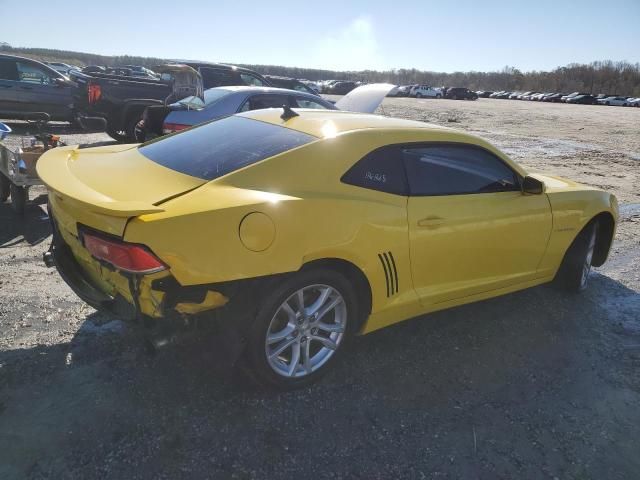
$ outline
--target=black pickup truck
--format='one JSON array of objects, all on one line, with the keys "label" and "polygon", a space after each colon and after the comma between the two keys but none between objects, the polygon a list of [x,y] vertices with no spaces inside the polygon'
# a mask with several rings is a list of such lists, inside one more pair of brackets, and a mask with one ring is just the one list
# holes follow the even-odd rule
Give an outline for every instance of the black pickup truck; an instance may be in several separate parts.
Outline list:
[{"label": "black pickup truck", "polygon": [[74,99],[74,106],[79,115],[90,117],[103,116],[107,122],[106,132],[114,139],[121,142],[136,142],[136,126],[140,121],[146,106],[168,104],[195,93],[184,90],[181,97],[175,90],[175,73],[171,67],[187,66],[199,73],[200,81],[199,90],[221,86],[238,85],[271,86],[269,81],[256,72],[245,68],[222,64],[187,62],[178,64],[164,65],[156,69],[161,75],[159,79],[136,78],[102,73],[84,73],[74,72],[71,79],[78,85]]}]

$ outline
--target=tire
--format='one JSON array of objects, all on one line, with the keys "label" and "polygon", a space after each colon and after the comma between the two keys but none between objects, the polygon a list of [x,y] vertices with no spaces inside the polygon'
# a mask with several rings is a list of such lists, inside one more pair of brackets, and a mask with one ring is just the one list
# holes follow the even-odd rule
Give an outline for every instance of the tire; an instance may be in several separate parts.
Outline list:
[{"label": "tire", "polygon": [[115,140],[121,143],[126,143],[126,132],[122,130],[117,130],[112,126],[108,123],[107,126],[106,130],[105,130],[108,135]]},{"label": "tire", "polygon": [[10,182],[9,180],[4,174],[0,173],[0,202],[4,202],[9,198],[10,192]]},{"label": "tire", "polygon": [[454,94],[451,98],[453,99],[451,100],[456,100],[458,99],[457,95]]},{"label": "tire", "polygon": [[142,112],[135,112],[128,117],[125,123],[125,130],[116,130],[108,125],[107,128],[106,133],[115,140],[121,143],[136,143],[136,127],[142,119]]},{"label": "tire", "polygon": [[11,204],[14,211],[17,215],[22,216],[24,215],[25,208],[28,197],[28,187],[21,187],[11,183],[10,186]]},{"label": "tire", "polygon": [[422,94],[420,93],[416,93],[415,97],[418,98],[422,98]]},{"label": "tire", "polygon": [[[285,391],[303,387],[316,381],[328,371],[345,348],[345,344],[355,331],[358,315],[356,295],[350,282],[342,275],[330,269],[311,269],[293,274],[275,287],[263,300],[248,335],[246,352],[252,376],[259,382]],[[316,314],[336,304],[316,320],[311,309],[320,301],[323,295],[325,300],[316,307]],[[303,304],[307,312],[302,317],[299,301],[299,293],[302,292]]]},{"label": "tire", "polygon": [[565,254],[560,267],[554,279],[554,285],[563,290],[577,293],[586,289],[588,282],[588,278],[591,268],[591,264],[596,242],[597,222],[592,221],[579,233]]},{"label": "tire", "polygon": [[440,99],[443,97],[439,94],[436,94],[436,98],[435,96],[436,99]]}]

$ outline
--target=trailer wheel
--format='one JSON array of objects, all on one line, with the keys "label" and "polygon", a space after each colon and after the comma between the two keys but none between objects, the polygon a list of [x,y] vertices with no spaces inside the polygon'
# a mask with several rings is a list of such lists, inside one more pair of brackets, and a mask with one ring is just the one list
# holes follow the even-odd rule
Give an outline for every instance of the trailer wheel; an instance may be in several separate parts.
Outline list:
[{"label": "trailer wheel", "polygon": [[11,204],[13,209],[16,214],[23,217],[26,204],[28,197],[28,187],[21,187],[12,183],[10,184]]},{"label": "trailer wheel", "polygon": [[4,174],[0,173],[0,202],[4,202],[9,198],[10,192],[10,182],[9,180]]}]

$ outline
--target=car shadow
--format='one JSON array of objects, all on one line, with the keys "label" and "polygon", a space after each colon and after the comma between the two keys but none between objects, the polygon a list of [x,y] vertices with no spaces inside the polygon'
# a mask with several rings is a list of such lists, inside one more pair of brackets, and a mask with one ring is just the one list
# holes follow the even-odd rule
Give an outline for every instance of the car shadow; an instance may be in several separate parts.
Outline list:
[{"label": "car shadow", "polygon": [[[153,356],[146,355],[133,330],[120,321],[100,313],[89,313],[71,341],[1,352],[0,462],[8,473],[60,475],[73,464],[79,477],[93,476],[89,464],[103,468],[134,464],[131,470],[118,470],[111,478],[125,478],[137,471],[147,471],[143,478],[208,476],[226,478],[241,467],[270,478],[285,478],[278,465],[302,471],[317,465],[347,477],[357,471],[360,478],[391,478],[400,475],[393,465],[420,467],[420,471],[448,471],[454,477],[475,478],[481,463],[498,469],[501,478],[537,478],[541,461],[552,472],[568,472],[572,463],[590,461],[592,478],[605,478],[610,471],[631,472],[633,443],[611,442],[600,433],[604,429],[621,436],[629,434],[628,424],[609,418],[605,412],[615,408],[618,416],[629,414],[638,397],[615,397],[629,387],[625,369],[637,368],[627,346],[640,343],[637,314],[640,294],[607,276],[594,273],[590,289],[582,295],[567,295],[543,286],[417,318],[354,340],[338,365],[320,382],[298,391],[280,392],[245,385],[231,359],[225,357],[221,338],[204,338],[197,343],[168,348]],[[563,442],[572,441],[578,424],[583,438],[566,454]],[[367,452],[376,452],[355,465],[346,462]],[[110,451],[108,460],[91,452]],[[604,410],[598,402],[604,395],[609,403]],[[311,434],[316,450],[305,446]],[[561,453],[548,457],[553,448]],[[205,457],[204,466],[194,467]]]},{"label": "car shadow", "polygon": [[47,194],[42,194],[28,202],[25,208],[24,215],[17,215],[12,208],[10,203],[0,203],[0,249],[14,246],[20,243],[25,242],[31,245],[36,245],[47,239],[51,234],[51,227],[48,215],[45,209],[41,207],[47,203]]}]

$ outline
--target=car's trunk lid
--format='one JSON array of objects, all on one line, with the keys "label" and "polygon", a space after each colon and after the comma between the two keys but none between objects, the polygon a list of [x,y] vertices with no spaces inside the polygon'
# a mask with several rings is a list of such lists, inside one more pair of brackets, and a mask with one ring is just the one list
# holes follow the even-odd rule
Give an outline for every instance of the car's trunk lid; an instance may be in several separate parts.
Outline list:
[{"label": "car's trunk lid", "polygon": [[[162,166],[141,155],[135,145],[116,145],[111,146],[83,149],[76,147],[58,148],[51,150],[41,157],[37,165],[37,170],[40,177],[50,190],[53,209],[63,210],[68,223],[82,223],[91,227],[121,236],[129,218],[149,213],[162,212],[163,208],[159,206],[163,201],[192,190],[207,182],[205,180],[189,176]],[[68,228],[75,233],[75,225],[68,224]]]}]

